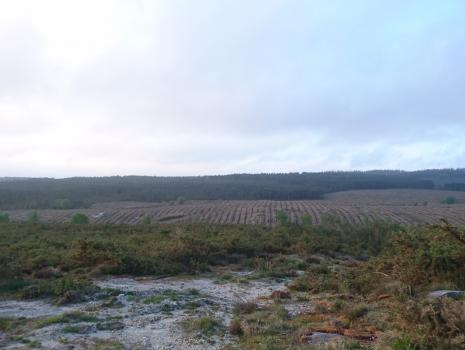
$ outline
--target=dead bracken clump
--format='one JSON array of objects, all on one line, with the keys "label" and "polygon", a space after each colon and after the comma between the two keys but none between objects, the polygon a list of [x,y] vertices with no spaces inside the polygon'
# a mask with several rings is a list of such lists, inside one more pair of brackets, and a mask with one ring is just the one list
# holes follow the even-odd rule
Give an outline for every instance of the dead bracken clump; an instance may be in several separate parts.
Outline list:
[{"label": "dead bracken clump", "polygon": [[239,302],[234,304],[233,309],[233,314],[237,315],[244,314],[249,314],[254,312],[258,310],[259,308],[257,304],[253,302],[248,301],[246,302]]},{"label": "dead bracken clump", "polygon": [[219,321],[209,316],[199,317],[193,317],[184,319],[181,323],[183,330],[188,333],[197,333],[201,334],[205,336],[211,336],[218,333],[222,330],[223,326]]},{"label": "dead bracken clump", "polygon": [[243,333],[243,331],[241,322],[237,319],[234,319],[230,322],[229,327],[229,331],[231,335],[236,335],[236,336],[244,334]]},{"label": "dead bracken clump", "polygon": [[421,334],[416,331],[412,341],[420,346],[426,345],[430,348],[465,348],[465,300],[455,300],[448,298],[439,298],[435,300],[418,303],[412,303],[404,309],[403,316],[408,325],[415,325],[416,329],[422,329]]},{"label": "dead bracken clump", "polygon": [[271,298],[275,300],[284,299],[290,299],[291,297],[290,293],[288,291],[278,290],[273,292],[272,291]]},{"label": "dead bracken clump", "polygon": [[427,325],[428,329],[427,335],[432,338],[427,341],[433,341],[438,338],[449,339],[451,345],[465,347],[465,301],[458,301],[447,298],[441,298],[433,302],[424,306],[421,311],[420,319]]}]

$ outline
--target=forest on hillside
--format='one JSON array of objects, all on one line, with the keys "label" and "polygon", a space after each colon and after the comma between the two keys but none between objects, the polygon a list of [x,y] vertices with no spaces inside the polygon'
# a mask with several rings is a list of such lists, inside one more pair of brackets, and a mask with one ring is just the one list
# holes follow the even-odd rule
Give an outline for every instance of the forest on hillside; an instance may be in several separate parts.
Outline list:
[{"label": "forest on hillside", "polygon": [[441,169],[443,170],[403,171],[391,171],[387,170],[367,171],[269,174],[241,174],[210,176],[170,177],[142,176],[80,177],[62,179],[44,178],[0,178],[0,209],[24,208],[28,209],[49,208],[62,209],[83,208],[99,202],[118,201],[141,201],[154,202],[184,200],[259,200],[263,199],[274,200],[287,200],[320,199],[326,194],[339,191],[363,189],[432,189],[465,190],[465,169]]}]

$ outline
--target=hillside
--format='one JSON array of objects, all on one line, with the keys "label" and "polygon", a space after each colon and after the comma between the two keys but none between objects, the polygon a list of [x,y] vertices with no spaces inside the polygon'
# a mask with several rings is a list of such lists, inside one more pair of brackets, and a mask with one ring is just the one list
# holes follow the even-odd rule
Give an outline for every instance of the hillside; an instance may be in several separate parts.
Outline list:
[{"label": "hillside", "polygon": [[240,174],[216,176],[181,177],[118,176],[110,177],[89,177],[58,179],[47,178],[15,179],[0,182],[0,209],[27,209],[50,208],[61,209],[84,208],[100,202],[127,201],[160,202],[186,199],[193,200],[288,200],[321,199],[325,194],[341,191],[365,189],[450,189],[459,190],[465,188],[465,169],[445,169],[408,172],[404,171],[367,171],[275,174]]}]

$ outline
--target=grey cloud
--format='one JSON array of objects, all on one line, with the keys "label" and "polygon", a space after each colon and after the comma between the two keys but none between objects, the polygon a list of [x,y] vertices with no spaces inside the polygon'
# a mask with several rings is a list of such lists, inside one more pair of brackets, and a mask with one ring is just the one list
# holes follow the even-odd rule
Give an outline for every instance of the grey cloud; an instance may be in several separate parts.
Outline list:
[{"label": "grey cloud", "polygon": [[[465,156],[461,141],[465,126],[465,63],[465,31],[460,14],[465,8],[461,1],[386,1],[374,3],[370,1],[314,1],[175,1],[141,1],[136,4],[120,1],[128,11],[113,13],[109,25],[116,27],[113,39],[97,53],[81,55],[86,58],[77,64],[68,56],[57,64],[50,56],[40,34],[32,29],[28,41],[20,42],[14,38],[23,35],[21,23],[0,34],[4,41],[0,72],[7,77],[0,84],[0,116],[8,111],[6,97],[16,105],[21,123],[6,122],[11,137],[19,141],[9,146],[11,167],[18,167],[35,145],[22,142],[20,125],[39,124],[37,131],[49,142],[39,147],[53,159],[76,161],[75,172],[91,172],[90,164],[97,164],[96,172],[133,173],[151,172],[151,167],[159,173],[209,173],[217,171],[251,171],[348,169],[353,168],[460,166]],[[60,155],[48,153],[58,141],[65,144]],[[87,27],[84,36],[93,32]]]}]

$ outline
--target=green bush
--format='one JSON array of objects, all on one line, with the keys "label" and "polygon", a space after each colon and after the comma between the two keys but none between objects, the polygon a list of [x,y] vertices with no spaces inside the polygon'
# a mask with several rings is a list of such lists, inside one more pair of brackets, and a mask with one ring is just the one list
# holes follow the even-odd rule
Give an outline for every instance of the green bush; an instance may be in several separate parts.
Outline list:
[{"label": "green bush", "polygon": [[307,214],[303,214],[301,217],[301,224],[305,226],[307,226],[312,225],[313,221],[311,215]]},{"label": "green bush", "polygon": [[31,212],[30,212],[28,216],[27,222],[31,224],[34,224],[39,222],[39,220],[38,213],[35,211]]},{"label": "green bush", "polygon": [[367,305],[361,304],[363,305],[357,305],[350,309],[348,312],[347,316],[350,322],[351,322],[360,318],[364,316],[368,313],[369,309]]},{"label": "green bush", "polygon": [[0,213],[0,223],[9,223],[10,221],[9,215],[6,213]]},{"label": "green bush", "polygon": [[456,197],[452,196],[449,196],[447,197],[443,200],[442,201],[443,204],[455,204],[456,202]]},{"label": "green bush", "polygon": [[219,321],[209,316],[188,318],[182,321],[181,323],[183,330],[190,333],[197,332],[203,335],[207,336],[211,336],[220,332],[224,327]]},{"label": "green bush", "polygon": [[413,344],[411,340],[407,336],[404,336],[397,338],[393,341],[391,345],[393,350],[418,350],[419,348]]},{"label": "green bush", "polygon": [[377,262],[378,266],[382,269],[389,275],[404,283],[412,288],[428,285],[434,283],[438,284],[451,283],[458,288],[465,288],[465,245],[458,239],[464,233],[461,231],[457,231],[458,238],[453,235],[446,229],[438,227],[411,227],[407,229],[398,232],[393,236],[389,246]]},{"label": "green bush", "polygon": [[79,213],[77,213],[73,215],[70,222],[73,224],[89,224],[89,219],[86,215]]},{"label": "green bush", "polygon": [[71,276],[66,276],[55,280],[40,280],[32,284],[25,286],[21,291],[21,297],[24,299],[32,299],[46,297],[54,298],[58,304],[63,304],[81,301],[98,290],[89,280],[78,279]]},{"label": "green bush", "polygon": [[279,224],[282,225],[287,225],[289,222],[289,217],[287,213],[283,211],[278,211],[276,215],[276,219]]}]

